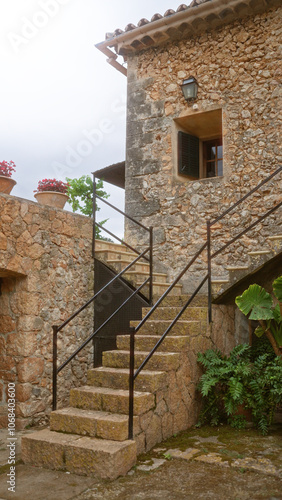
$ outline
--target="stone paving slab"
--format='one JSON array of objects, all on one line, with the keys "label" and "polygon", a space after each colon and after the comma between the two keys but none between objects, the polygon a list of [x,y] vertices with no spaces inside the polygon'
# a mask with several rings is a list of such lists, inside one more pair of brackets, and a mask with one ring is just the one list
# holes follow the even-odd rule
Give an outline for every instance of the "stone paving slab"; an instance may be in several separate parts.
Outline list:
[{"label": "stone paving slab", "polygon": [[140,457],[136,467],[132,468],[126,476],[112,481],[107,481],[90,477],[25,465],[20,462],[20,452],[21,436],[34,431],[28,430],[17,433],[16,493],[7,492],[7,450],[6,446],[7,434],[5,430],[0,430],[0,500],[50,500],[56,498],[63,500],[191,500],[197,499],[212,500],[282,500],[282,428],[281,423],[270,436],[264,437],[254,430],[237,431],[229,428],[208,428],[189,430],[157,446],[149,453]]}]

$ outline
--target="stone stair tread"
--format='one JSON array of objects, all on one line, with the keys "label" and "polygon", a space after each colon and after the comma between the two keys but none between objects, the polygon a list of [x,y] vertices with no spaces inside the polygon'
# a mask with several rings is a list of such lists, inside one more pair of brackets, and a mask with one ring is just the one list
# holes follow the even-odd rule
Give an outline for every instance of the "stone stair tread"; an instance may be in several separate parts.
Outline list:
[{"label": "stone stair tread", "polygon": [[[123,389],[128,391],[129,383],[129,368],[119,368],[104,366],[88,370],[88,384],[93,386],[119,388]],[[135,390],[141,392],[155,393],[158,390],[164,387],[167,383],[167,375],[165,371],[157,370],[151,370],[143,369],[135,382]]]},{"label": "stone stair tread", "polygon": [[[170,285],[170,283],[165,283],[161,282],[153,281],[153,285],[166,287],[167,289]],[[180,284],[178,284],[173,288],[180,289],[182,288],[182,285]],[[137,285],[141,285],[143,283],[138,281],[137,284]]]},{"label": "stone stair tread", "polygon": [[249,266],[237,265],[238,266],[234,265],[236,266],[226,266],[226,269],[229,271],[244,270],[248,270],[249,268]]},{"label": "stone stair tread", "polygon": [[[134,274],[147,275],[149,274],[145,271],[129,271],[125,274]],[[155,272],[157,273],[153,273],[153,277],[158,276],[167,277],[167,274],[163,273],[159,273]]]},{"label": "stone stair tread", "polygon": [[[159,348],[160,352],[171,352],[175,353],[180,352],[187,351],[189,345],[191,337],[189,335],[173,336],[168,334],[164,340]],[[160,339],[161,335],[141,335],[137,334],[135,337],[135,348],[136,352],[140,352],[140,350],[149,353],[154,347]],[[117,346],[119,350],[128,349],[130,340],[128,335],[120,335],[117,339]]]},{"label": "stone stair tread", "polygon": [[[128,260],[118,259],[109,259],[106,261],[110,264],[118,264],[116,263],[128,264],[129,262]],[[142,266],[144,266],[148,267],[148,269],[150,268],[150,264],[146,262],[142,262],[144,261],[141,262]],[[129,252],[128,255],[130,255]],[[137,261],[136,265],[138,263]]]},{"label": "stone stair tread", "polygon": [[282,241],[282,234],[277,234],[279,235],[268,236],[268,239],[271,240],[281,239]]},{"label": "stone stair tread", "polygon": [[[71,389],[70,394],[70,406],[79,408],[125,414],[128,414],[128,405],[129,391],[124,389],[117,388],[119,389],[105,387],[89,386],[90,385]],[[155,396],[150,392],[146,392],[134,391],[134,414],[139,415],[153,408],[155,403]]]},{"label": "stone stair tread", "polygon": [[212,285],[214,282],[215,284],[220,283],[229,283],[230,281],[230,279],[226,278],[212,278],[211,281]]},{"label": "stone stair tread", "polygon": [[126,474],[130,468],[136,464],[136,444],[133,440],[119,441],[109,440],[64,433],[44,429],[22,437],[22,458],[25,464],[32,464],[57,470],[61,470],[83,475],[96,475],[104,479],[114,479],[121,475]]},{"label": "stone stair tread", "polygon": [[[89,370],[90,372],[95,371],[99,372],[99,371],[103,372],[107,372],[115,374],[124,374],[129,375],[129,373],[128,369],[124,368],[118,368],[102,366],[100,367],[94,368]],[[160,374],[163,374],[164,372],[160,370],[149,370],[143,369],[139,376],[139,378],[142,374],[146,376],[154,377]]]},{"label": "stone stair tread", "polygon": [[[161,306],[151,313],[150,320],[160,319],[162,320],[164,319],[173,320],[181,310],[183,308],[176,306],[167,306],[163,307]],[[181,316],[182,320],[190,319],[191,320],[195,320],[207,321],[207,307],[203,306],[191,306],[186,309]],[[143,319],[151,308],[149,307],[144,307],[142,309],[142,313]]]},{"label": "stone stair tread", "polygon": [[[171,336],[190,335],[188,336],[198,335],[201,331],[201,329],[204,324],[201,320],[180,320],[171,328],[169,335]],[[139,329],[138,334],[149,336],[153,335],[153,334],[161,336],[172,322],[172,319],[164,320],[158,320],[150,319]],[[130,325],[135,328],[139,325],[140,321],[135,320],[130,322]]]},{"label": "stone stair tread", "polygon": [[50,416],[50,430],[58,432],[63,432],[73,434],[86,435],[103,439],[108,439],[116,441],[123,441],[127,439],[128,435],[128,415],[108,412],[83,409],[73,407],[69,407],[58,410],[52,412]]},{"label": "stone stair tread", "polygon": [[119,251],[108,249],[96,249],[95,252],[95,254],[110,253],[115,253],[122,256],[122,255],[125,256],[130,257],[134,257],[133,261],[138,255],[139,254],[132,252],[127,251],[123,251],[117,250]]},{"label": "stone stair tread", "polygon": [[[128,390],[118,389],[109,388],[103,387],[97,387],[85,385],[71,390],[74,391],[84,391],[92,393],[104,394],[111,395],[115,395],[119,396],[128,397]],[[146,395],[150,395],[150,393],[149,392],[145,393],[145,392],[134,391],[134,397],[137,398],[143,397]],[[114,351],[112,352],[116,352],[118,351]]]},{"label": "stone stair tread", "polygon": [[265,255],[273,252],[271,251],[273,250],[268,249],[270,250],[264,250],[252,251],[248,252],[248,255]]},{"label": "stone stair tread", "polygon": [[58,410],[52,411],[51,416],[58,415],[65,415],[79,417],[83,416],[84,417],[95,419],[111,420],[121,422],[125,421],[128,422],[128,415],[119,414],[115,414],[110,412],[93,410],[82,409],[73,407],[66,407]]},{"label": "stone stair tread", "polygon": [[[175,352],[168,352],[158,351],[153,355],[158,356],[164,357],[175,356],[179,354]],[[104,352],[105,356],[109,353],[114,353],[114,354],[118,353],[124,355],[128,355],[129,357],[129,350],[111,350],[113,351],[108,351]],[[138,356],[147,356],[148,352],[146,351],[140,351],[135,349],[135,355]]]},{"label": "stone stair tread", "polygon": [[[178,367],[180,362],[180,352],[158,352],[157,350],[148,362],[147,369],[155,369],[163,371],[169,371]],[[124,367],[128,367],[130,355],[128,350],[117,350],[113,351],[107,351],[103,353],[103,366]],[[141,364],[147,357],[149,353],[148,351],[135,351],[135,368],[137,369]]]}]

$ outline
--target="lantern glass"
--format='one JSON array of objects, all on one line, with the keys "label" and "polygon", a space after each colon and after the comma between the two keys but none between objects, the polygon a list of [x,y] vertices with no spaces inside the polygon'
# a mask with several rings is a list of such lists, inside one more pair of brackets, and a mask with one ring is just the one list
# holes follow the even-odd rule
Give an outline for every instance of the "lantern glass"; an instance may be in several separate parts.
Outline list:
[{"label": "lantern glass", "polygon": [[187,101],[191,100],[195,100],[197,98],[198,86],[197,80],[193,77],[189,77],[188,79],[184,80],[182,86],[181,86],[184,97]]}]

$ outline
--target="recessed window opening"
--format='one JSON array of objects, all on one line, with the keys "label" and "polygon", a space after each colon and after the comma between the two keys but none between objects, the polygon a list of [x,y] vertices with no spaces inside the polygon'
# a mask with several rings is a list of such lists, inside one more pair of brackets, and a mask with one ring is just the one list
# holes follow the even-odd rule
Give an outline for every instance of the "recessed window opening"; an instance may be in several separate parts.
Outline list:
[{"label": "recessed window opening", "polygon": [[192,180],[203,178],[209,178],[223,175],[223,153],[222,130],[222,110],[218,109],[209,112],[199,113],[176,119],[177,132],[178,156],[177,160],[178,164],[178,174]]}]

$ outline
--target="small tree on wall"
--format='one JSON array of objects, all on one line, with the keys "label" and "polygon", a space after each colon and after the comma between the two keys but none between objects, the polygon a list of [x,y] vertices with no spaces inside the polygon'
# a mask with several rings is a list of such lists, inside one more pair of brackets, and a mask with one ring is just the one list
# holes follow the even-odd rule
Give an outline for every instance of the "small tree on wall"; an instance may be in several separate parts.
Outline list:
[{"label": "small tree on wall", "polygon": [[[85,175],[81,177],[72,179],[68,178],[65,178],[69,184],[68,192],[69,198],[69,202],[72,207],[73,212],[79,211],[83,214],[89,217],[93,217],[93,181],[90,175]],[[96,191],[97,195],[103,198],[107,199],[109,196],[104,189],[103,181],[99,179],[96,183]],[[95,229],[96,239],[107,239],[101,236],[101,231],[97,226]],[[105,224],[107,221],[107,219],[98,223],[101,225]],[[101,209],[96,205],[96,211],[99,211]]]}]

